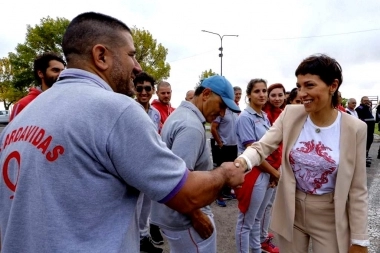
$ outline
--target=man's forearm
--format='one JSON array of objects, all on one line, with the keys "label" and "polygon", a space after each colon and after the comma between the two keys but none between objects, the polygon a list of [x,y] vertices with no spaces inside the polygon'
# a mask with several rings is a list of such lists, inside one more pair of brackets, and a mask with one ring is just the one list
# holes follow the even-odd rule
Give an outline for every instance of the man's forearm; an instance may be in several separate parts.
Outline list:
[{"label": "man's forearm", "polygon": [[211,171],[194,171],[189,173],[187,180],[185,184],[178,194],[165,204],[171,208],[185,214],[189,214],[195,210],[205,206],[211,203],[216,199],[217,195],[220,191],[227,181],[227,176],[224,169],[219,167]]}]

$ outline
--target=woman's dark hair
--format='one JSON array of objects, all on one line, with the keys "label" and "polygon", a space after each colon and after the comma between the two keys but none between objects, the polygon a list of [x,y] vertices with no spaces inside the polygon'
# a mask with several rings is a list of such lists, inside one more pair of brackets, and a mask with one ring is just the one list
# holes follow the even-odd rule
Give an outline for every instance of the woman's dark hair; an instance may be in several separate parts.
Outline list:
[{"label": "woman's dark hair", "polygon": [[338,81],[338,87],[334,93],[332,97],[332,106],[337,108],[338,104],[338,90],[343,81],[342,70],[341,66],[335,59],[323,54],[316,54],[318,55],[313,55],[303,60],[297,68],[295,72],[295,76],[302,75],[310,74],[314,75],[318,75],[323,82],[328,86],[331,86],[335,79],[339,80]]},{"label": "woman's dark hair", "polygon": [[[248,84],[246,90],[246,96],[250,95],[252,91],[252,90],[255,86],[256,83],[260,83],[261,82],[265,84],[267,87],[267,81],[263,79],[259,78],[254,78],[256,79],[251,79]],[[250,103],[250,99],[248,99],[249,101]]]},{"label": "woman's dark hair", "polygon": [[293,88],[290,92],[288,97],[287,100],[287,104],[291,104],[292,101],[297,97],[298,93],[298,88]]}]

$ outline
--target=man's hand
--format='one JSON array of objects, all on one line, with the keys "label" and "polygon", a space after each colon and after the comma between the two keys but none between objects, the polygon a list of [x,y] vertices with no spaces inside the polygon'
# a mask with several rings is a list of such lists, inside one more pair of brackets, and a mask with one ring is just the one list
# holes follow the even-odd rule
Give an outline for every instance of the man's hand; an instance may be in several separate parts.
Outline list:
[{"label": "man's hand", "polygon": [[357,245],[351,245],[349,249],[349,253],[368,253],[368,248],[366,247],[361,246]]},{"label": "man's hand", "polygon": [[208,238],[213,234],[214,228],[210,219],[210,218],[199,209],[196,210],[190,214],[192,225],[195,230],[200,236],[204,240]]},{"label": "man's hand", "polygon": [[232,188],[235,188],[243,184],[244,180],[245,173],[246,167],[242,166],[240,162],[223,162],[220,167],[224,170],[225,176],[227,177],[226,182],[226,184]]},{"label": "man's hand", "polygon": [[243,158],[240,157],[236,158],[234,162],[236,164],[234,165],[238,167],[238,163],[239,165],[239,167],[245,168],[246,171],[247,167],[247,164],[244,158]]}]

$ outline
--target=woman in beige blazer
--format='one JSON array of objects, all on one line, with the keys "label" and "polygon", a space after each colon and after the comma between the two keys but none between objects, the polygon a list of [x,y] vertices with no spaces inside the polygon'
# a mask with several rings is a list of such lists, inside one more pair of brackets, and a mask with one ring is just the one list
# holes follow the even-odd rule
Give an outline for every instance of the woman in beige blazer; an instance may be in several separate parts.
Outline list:
[{"label": "woman in beige blazer", "polygon": [[283,141],[282,169],[273,210],[271,228],[278,236],[279,246],[281,253],[307,253],[310,239],[314,253],[341,253],[366,252],[369,245],[367,230],[367,220],[368,198],[365,161],[366,124],[345,113],[339,112],[335,109],[337,105],[337,92],[342,80],[341,68],[338,62],[324,54],[307,57],[296,70],[297,84],[303,105],[288,105],[274,124],[259,142],[255,142],[236,160],[249,166],[254,166],[259,164],[278,147],[279,143]]}]

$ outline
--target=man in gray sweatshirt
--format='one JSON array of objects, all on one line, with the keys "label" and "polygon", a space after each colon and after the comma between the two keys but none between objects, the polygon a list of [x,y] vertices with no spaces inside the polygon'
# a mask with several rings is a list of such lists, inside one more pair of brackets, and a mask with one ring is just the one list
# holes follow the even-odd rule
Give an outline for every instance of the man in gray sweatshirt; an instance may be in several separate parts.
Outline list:
[{"label": "man in gray sweatshirt", "polygon": [[0,165],[2,170],[0,184],[0,227],[2,252],[37,252],[41,253],[60,252],[139,252],[139,236],[136,202],[141,191],[151,199],[163,203],[173,209],[185,214],[190,213],[212,202],[224,184],[235,187],[243,183],[245,170],[234,163],[226,163],[216,170],[204,172],[189,172],[184,161],[172,153],[161,140],[154,124],[141,106],[127,95],[134,94],[132,81],[141,68],[135,57],[135,49],[130,29],[119,20],[102,14],[90,12],[81,14],[71,21],[63,37],[62,47],[67,61],[67,70],[63,71],[54,86],[40,95],[17,117],[0,134]]},{"label": "man in gray sweatshirt", "polygon": [[[162,139],[173,152],[185,161],[188,169],[193,173],[199,171],[207,171],[212,169],[212,162],[206,136],[205,125],[206,122],[212,123],[219,116],[224,116],[227,108],[235,113],[240,112],[239,108],[234,101],[234,92],[232,86],[226,78],[219,76],[212,76],[202,81],[200,85],[195,91],[194,98],[190,101],[183,101],[179,107],[170,115],[164,124],[161,134]],[[213,217],[210,206],[206,205],[202,208],[186,214],[181,213],[171,207],[155,202],[152,205],[151,222],[159,226],[162,232],[167,239],[172,253],[182,253],[184,248],[189,253],[216,253],[216,232]]]}]

